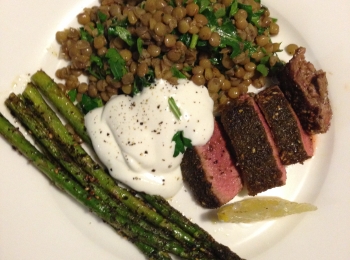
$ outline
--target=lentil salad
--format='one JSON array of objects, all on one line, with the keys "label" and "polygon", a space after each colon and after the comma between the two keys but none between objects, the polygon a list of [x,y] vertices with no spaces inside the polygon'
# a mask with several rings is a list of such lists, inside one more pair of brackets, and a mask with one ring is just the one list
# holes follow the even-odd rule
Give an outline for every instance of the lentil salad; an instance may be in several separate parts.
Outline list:
[{"label": "lentil salad", "polygon": [[[229,0],[207,1],[194,0],[184,1],[178,0],[164,1],[149,0],[143,1],[101,0],[100,5],[85,9],[77,17],[81,28],[70,28],[56,32],[56,38],[60,46],[60,56],[69,62],[67,66],[56,70],[56,76],[64,81],[59,86],[67,92],[75,93],[78,102],[88,98],[93,98],[98,107],[109,100],[111,96],[118,94],[134,95],[148,85],[155,79],[163,78],[176,86],[178,77],[192,80],[196,85],[206,85],[216,107],[247,92],[250,85],[259,88],[265,85],[266,79],[281,62],[276,53],[280,51],[280,43],[273,43],[271,37],[278,34],[279,30],[277,20],[271,17],[268,8],[255,0]],[[87,76],[87,82],[81,81],[79,76],[83,74]]]}]

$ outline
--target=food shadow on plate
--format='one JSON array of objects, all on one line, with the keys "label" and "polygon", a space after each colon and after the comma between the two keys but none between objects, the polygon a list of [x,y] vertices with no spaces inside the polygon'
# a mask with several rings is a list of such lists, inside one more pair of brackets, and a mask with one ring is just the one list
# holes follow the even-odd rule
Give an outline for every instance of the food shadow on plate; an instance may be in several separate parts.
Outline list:
[{"label": "food shadow on plate", "polygon": [[[217,214],[219,208],[216,208],[212,209],[205,209],[205,212],[200,215],[200,221],[203,222],[211,222],[211,223],[220,221],[219,220]],[[237,200],[240,200],[246,198],[248,195],[248,191],[246,187],[243,187],[241,191],[238,193],[236,197],[227,203],[225,205],[229,204]],[[199,203],[193,199],[191,195],[191,200],[197,205],[201,207],[202,207]],[[186,183],[185,186],[186,188]]]}]

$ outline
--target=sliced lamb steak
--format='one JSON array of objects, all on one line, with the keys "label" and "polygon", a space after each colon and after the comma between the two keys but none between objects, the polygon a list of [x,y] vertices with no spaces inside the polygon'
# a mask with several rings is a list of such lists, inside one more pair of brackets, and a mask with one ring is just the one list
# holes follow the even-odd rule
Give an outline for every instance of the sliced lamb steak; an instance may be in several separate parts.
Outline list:
[{"label": "sliced lamb steak", "polygon": [[231,141],[236,157],[238,166],[241,172],[243,183],[247,188],[249,195],[255,195],[271,188],[284,185],[286,180],[286,171],[280,160],[277,149],[274,142],[270,131],[253,97],[245,95],[237,99],[232,101],[228,104],[224,106],[221,112],[221,121]]},{"label": "sliced lamb steak", "polygon": [[208,143],[203,146],[198,146],[187,149],[182,160],[181,166],[184,182],[187,183],[196,201],[206,208],[217,208],[231,200],[242,188],[242,183],[239,174],[236,169],[229,152],[226,147],[226,143],[221,129],[217,122],[215,122],[213,135],[212,136]]},{"label": "sliced lamb steak", "polygon": [[258,93],[255,97],[256,101],[260,108],[270,128],[280,156],[281,160],[284,165],[288,165],[296,163],[301,163],[313,155],[313,144],[310,136],[306,134],[302,128],[298,119],[290,104],[278,86],[272,86],[274,87],[269,87]]},{"label": "sliced lamb steak", "polygon": [[332,114],[332,112],[328,97],[327,83],[326,73],[321,70],[316,70],[313,64],[305,60],[305,55],[306,49],[300,46],[292,58],[277,76],[280,82],[280,87],[283,92],[295,111],[305,131],[311,134],[323,133],[327,131],[330,125]]}]

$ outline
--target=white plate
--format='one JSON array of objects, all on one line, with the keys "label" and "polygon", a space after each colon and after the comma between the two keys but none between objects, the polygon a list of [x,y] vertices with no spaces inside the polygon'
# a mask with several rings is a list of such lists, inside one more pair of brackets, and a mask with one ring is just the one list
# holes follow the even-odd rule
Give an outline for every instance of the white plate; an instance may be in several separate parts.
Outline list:
[{"label": "white plate", "polygon": [[[289,42],[307,47],[307,58],[320,68],[326,71],[328,76],[330,97],[334,113],[331,130],[327,134],[319,136],[315,157],[303,165],[299,165],[288,168],[288,179],[286,187],[270,190],[267,194],[277,195],[290,200],[313,203],[319,208],[316,212],[287,217],[279,220],[247,225],[220,224],[213,222],[213,215],[195,205],[186,191],[182,190],[171,202],[174,206],[206,229],[218,240],[229,246],[241,256],[250,259],[346,259],[350,254],[350,222],[347,218],[350,214],[350,137],[350,106],[349,54],[350,38],[348,32],[350,4],[346,0],[322,1],[308,1],[296,0],[289,2],[282,0],[266,0],[262,2],[270,8],[272,16],[278,18],[281,32],[278,38],[284,48]],[[109,260],[144,259],[134,247],[122,239],[112,230],[69,198],[57,190],[22,157],[18,156],[4,140],[0,138],[0,259],[8,260],[21,259]],[[3,103],[4,98],[12,91],[20,91],[30,74],[41,68],[45,70],[52,76],[59,65],[57,58],[58,49],[54,39],[56,31],[64,29],[75,20],[75,15],[96,1],[70,1],[16,0],[10,1],[0,0],[1,7],[0,12],[0,111],[8,115]]]}]

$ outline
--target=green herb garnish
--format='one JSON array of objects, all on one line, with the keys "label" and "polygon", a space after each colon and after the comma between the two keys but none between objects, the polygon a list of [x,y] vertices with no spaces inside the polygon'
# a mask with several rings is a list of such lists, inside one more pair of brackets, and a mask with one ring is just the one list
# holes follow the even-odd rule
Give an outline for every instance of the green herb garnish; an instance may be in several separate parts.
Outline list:
[{"label": "green herb garnish", "polygon": [[179,41],[183,42],[188,48],[190,45],[191,39],[191,35],[188,33],[184,33],[186,34],[181,34],[179,37]]},{"label": "green herb garnish", "polygon": [[89,42],[90,44],[93,40],[93,37],[83,28],[85,27],[81,27],[80,30],[80,36],[81,40],[85,40]]},{"label": "green herb garnish", "polygon": [[209,10],[211,13],[212,11],[211,1],[209,0],[196,0],[194,1],[199,7],[199,13],[201,13],[206,10]]},{"label": "green herb garnish", "polygon": [[121,20],[119,20],[115,18],[112,19],[112,23],[108,29],[114,30],[114,27],[117,26],[124,27],[125,29],[128,25],[129,24],[128,21],[127,17]]},{"label": "green herb garnish", "polygon": [[99,10],[97,13],[97,15],[101,23],[104,23],[107,19],[107,15],[102,12]]},{"label": "green herb garnish", "polygon": [[92,54],[90,57],[90,65],[87,69],[89,73],[98,79],[102,79],[104,76],[105,72],[103,69],[103,63],[102,58]]},{"label": "green herb garnish", "polygon": [[179,70],[174,66],[172,66],[171,69],[170,69],[174,77],[179,78],[186,79],[186,76]]},{"label": "green herb garnish", "polygon": [[261,9],[258,11],[252,14],[250,21],[253,24],[258,27],[260,27],[259,22],[260,19],[263,15],[265,11],[265,9],[261,8],[263,9]]},{"label": "green herb garnish", "polygon": [[237,35],[235,26],[232,23],[230,19],[227,19],[222,25],[215,30],[220,34],[221,40],[220,46],[224,47],[229,46],[232,48],[232,52],[230,56],[232,58],[236,57],[238,55],[242,52],[241,47],[241,40]]},{"label": "green herb garnish", "polygon": [[250,23],[253,14],[253,10],[251,5],[247,5],[239,3],[238,4],[238,8],[241,9],[245,10],[246,11],[248,16],[247,19]]},{"label": "green herb garnish", "polygon": [[98,32],[98,35],[103,35],[104,33],[104,28],[102,24],[100,23],[96,23],[96,27]]},{"label": "green herb garnish", "polygon": [[183,136],[183,131],[177,131],[171,140],[175,142],[175,147],[173,157],[177,157],[180,153],[184,153],[185,152],[185,148],[191,148],[192,146],[191,140]]},{"label": "green herb garnish", "polygon": [[265,77],[268,75],[269,71],[268,67],[264,64],[259,64],[256,68],[257,72],[258,71]]},{"label": "green herb garnish", "polygon": [[248,50],[248,53],[249,57],[258,50],[257,46],[251,42],[249,41],[244,41],[244,46],[243,50],[245,51]]},{"label": "green herb garnish", "polygon": [[121,79],[127,72],[125,61],[116,49],[112,48],[110,48],[109,50],[108,48],[106,55],[104,56],[108,59],[108,63],[110,67],[112,73],[114,77],[114,79],[118,80],[122,80]]},{"label": "green herb garnish", "polygon": [[108,34],[111,35],[120,37],[120,38],[130,46],[134,45],[135,42],[130,32],[130,31],[125,28],[121,26],[117,26],[113,27],[109,27],[108,30]]},{"label": "green herb garnish", "polygon": [[90,57],[90,61],[92,64],[96,64],[99,68],[102,68],[103,66],[103,62],[101,58],[97,56],[92,54]]},{"label": "green herb garnish", "polygon": [[190,49],[194,49],[196,47],[197,43],[199,37],[198,34],[193,34],[191,38],[191,39],[189,47]]},{"label": "green herb garnish", "polygon": [[175,116],[178,120],[179,120],[181,116],[181,112],[176,103],[173,97],[169,97],[168,99],[168,103],[171,111]]},{"label": "green herb garnish", "polygon": [[213,31],[217,32],[220,36],[221,41],[220,43],[220,47],[223,48],[227,47],[227,46],[231,47],[232,51],[230,55],[231,58],[233,58],[240,54],[242,52],[241,48],[241,44],[242,40],[240,38],[237,34],[236,27],[232,23],[231,19],[227,18],[224,18],[220,27],[218,23],[214,13],[211,12],[207,10],[202,13],[207,17],[208,21],[208,22],[207,26]]},{"label": "green herb garnish", "polygon": [[234,0],[229,8],[229,17],[231,17],[235,15],[237,13],[238,9],[238,4],[237,0]]},{"label": "green herb garnish", "polygon": [[144,87],[147,87],[151,85],[154,81],[155,75],[153,69],[149,68],[148,72],[147,73],[144,77],[140,77],[137,75],[135,75],[133,86],[132,93],[133,96],[137,94],[141,91],[142,91]]},{"label": "green herb garnish", "polygon": [[198,39],[196,47],[204,47],[208,46],[208,42],[209,41],[205,40]]},{"label": "green herb garnish", "polygon": [[185,66],[182,70],[187,72],[192,70],[192,67],[190,66]]},{"label": "green herb garnish", "polygon": [[169,5],[173,7],[176,7],[175,1],[173,0],[169,0],[168,2],[168,6]]},{"label": "green herb garnish", "polygon": [[81,107],[84,114],[86,114],[90,111],[98,107],[102,107],[103,106],[103,102],[101,98],[96,98],[98,97],[93,98],[89,96],[84,93],[82,96],[82,99],[80,103],[79,104]]},{"label": "green herb garnish", "polygon": [[76,100],[77,94],[77,89],[71,89],[67,94],[71,102],[74,102]]},{"label": "green herb garnish", "polygon": [[225,16],[226,12],[225,8],[221,8],[217,10],[214,14],[216,18],[220,18]]},{"label": "green herb garnish", "polygon": [[260,64],[265,64],[269,61],[270,57],[270,55],[266,54],[266,57],[265,55],[262,59],[261,57]]},{"label": "green herb garnish", "polygon": [[136,45],[137,43],[137,48],[139,55],[142,55],[143,40],[139,37],[138,39],[137,37]]},{"label": "green herb garnish", "polygon": [[212,65],[217,66],[221,64],[222,58],[218,56],[216,57],[214,57],[210,59],[210,61]]},{"label": "green herb garnish", "polygon": [[247,21],[252,24],[255,25],[258,31],[258,35],[262,35],[266,29],[266,28],[261,27],[259,24],[260,19],[263,15],[266,9],[265,8],[261,8],[261,9],[255,12],[253,12],[252,6],[239,3],[238,4],[238,8],[245,10],[247,13],[248,14]]}]

